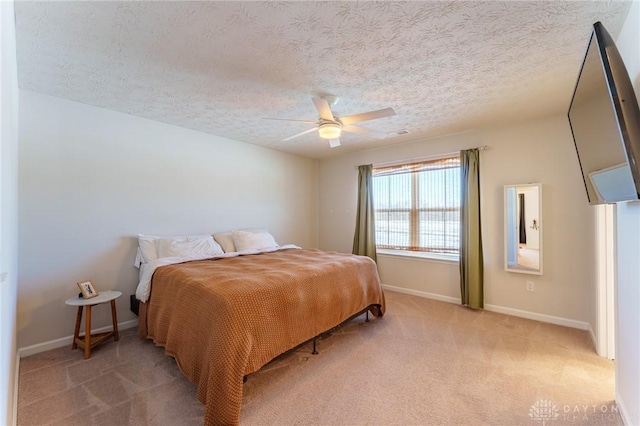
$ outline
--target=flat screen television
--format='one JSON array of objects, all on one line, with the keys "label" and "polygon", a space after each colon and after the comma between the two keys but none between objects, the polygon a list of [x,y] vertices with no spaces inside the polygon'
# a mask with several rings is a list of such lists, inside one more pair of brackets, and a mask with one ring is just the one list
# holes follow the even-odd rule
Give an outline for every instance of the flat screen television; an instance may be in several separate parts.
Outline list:
[{"label": "flat screen television", "polygon": [[640,111],[631,80],[621,57],[611,36],[600,22],[596,22],[593,26],[587,49],[579,74],[568,113],[569,121],[581,169],[589,204],[600,204],[640,200],[640,171],[636,160],[640,160]]}]

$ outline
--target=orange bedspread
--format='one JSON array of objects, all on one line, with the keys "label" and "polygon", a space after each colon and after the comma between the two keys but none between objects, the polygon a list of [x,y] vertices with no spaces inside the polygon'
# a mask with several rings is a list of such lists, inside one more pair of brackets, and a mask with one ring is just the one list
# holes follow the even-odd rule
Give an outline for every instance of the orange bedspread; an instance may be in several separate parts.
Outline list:
[{"label": "orange bedspread", "polygon": [[367,257],[332,252],[292,249],[263,254],[212,260],[196,261],[160,267],[153,275],[150,300],[141,306],[139,330],[142,337],[150,338],[158,345],[164,346],[166,353],[174,357],[185,376],[198,386],[197,398],[206,405],[205,425],[238,424],[242,400],[243,376],[258,370],[275,357],[332,328],[371,305],[379,305],[371,311],[376,316],[384,314],[385,302],[375,263]]}]

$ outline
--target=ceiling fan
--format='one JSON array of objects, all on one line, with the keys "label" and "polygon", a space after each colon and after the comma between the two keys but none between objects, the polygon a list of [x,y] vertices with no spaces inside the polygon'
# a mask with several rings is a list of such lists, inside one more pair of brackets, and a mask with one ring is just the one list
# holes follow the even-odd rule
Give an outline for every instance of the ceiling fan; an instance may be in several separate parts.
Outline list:
[{"label": "ceiling fan", "polygon": [[369,136],[379,139],[385,138],[387,134],[369,129],[354,125],[355,123],[397,115],[392,108],[385,108],[380,110],[372,111],[344,117],[339,117],[334,114],[330,108],[338,102],[338,97],[331,95],[319,95],[311,98],[319,114],[319,118],[317,121],[270,118],[274,120],[292,121],[315,125],[315,127],[283,139],[284,142],[312,132],[317,131],[320,138],[328,140],[331,148],[336,147],[340,145],[340,136],[342,131]]}]

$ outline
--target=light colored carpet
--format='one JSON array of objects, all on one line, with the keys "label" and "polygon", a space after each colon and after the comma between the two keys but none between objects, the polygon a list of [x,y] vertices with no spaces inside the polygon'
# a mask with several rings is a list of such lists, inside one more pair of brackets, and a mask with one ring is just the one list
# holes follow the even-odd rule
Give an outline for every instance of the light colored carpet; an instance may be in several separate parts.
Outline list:
[{"label": "light colored carpet", "polygon": [[[477,312],[455,305],[387,291],[388,309],[385,317],[364,323],[361,316],[318,343],[319,355],[310,355],[310,344],[268,365],[247,379],[240,423],[244,425],[290,425],[294,424],[353,425],[377,424],[388,425],[499,425],[542,424],[551,425],[622,424],[614,402],[614,363],[599,357],[594,352],[587,332],[484,311]],[[81,351],[62,348],[21,359],[19,376],[18,425],[202,425],[204,408],[195,398],[196,388],[183,377],[173,360],[151,342],[138,340],[134,330],[125,330],[119,341],[102,345],[93,351],[91,359],[84,361]]]}]

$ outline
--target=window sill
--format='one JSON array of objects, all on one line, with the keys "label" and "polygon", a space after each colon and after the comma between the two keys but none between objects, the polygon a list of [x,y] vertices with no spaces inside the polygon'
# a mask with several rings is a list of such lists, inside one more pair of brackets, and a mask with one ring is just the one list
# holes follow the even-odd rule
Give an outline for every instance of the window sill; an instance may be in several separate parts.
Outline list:
[{"label": "window sill", "polygon": [[403,250],[385,249],[378,249],[377,252],[378,255],[393,257],[400,257],[417,259],[429,261],[448,263],[459,263],[459,255],[445,254],[432,253],[424,252],[419,252]]}]

